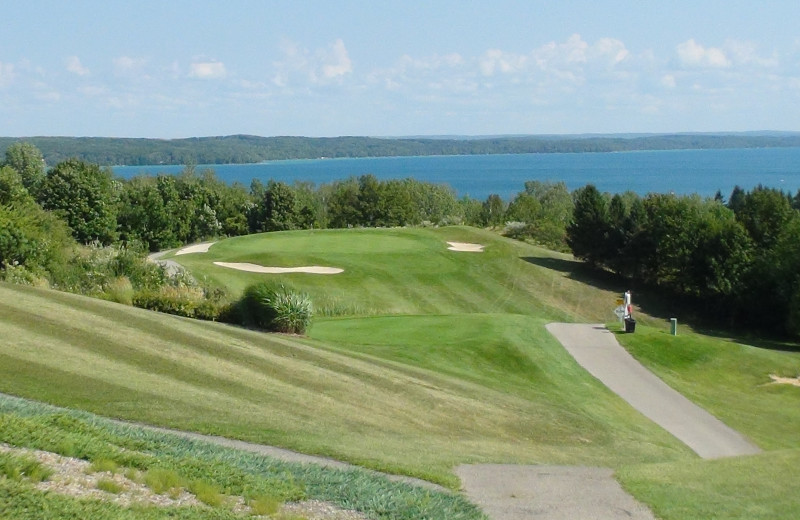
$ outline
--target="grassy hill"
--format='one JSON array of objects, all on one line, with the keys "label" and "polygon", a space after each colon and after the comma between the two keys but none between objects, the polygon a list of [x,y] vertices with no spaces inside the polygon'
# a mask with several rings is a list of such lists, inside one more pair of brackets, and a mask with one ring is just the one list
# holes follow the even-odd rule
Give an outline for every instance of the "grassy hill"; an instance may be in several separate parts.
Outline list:
[{"label": "grassy hill", "polygon": [[[450,469],[461,462],[498,462],[602,465],[617,468],[623,484],[665,518],[689,519],[721,502],[730,503],[730,519],[748,503],[772,513],[800,508],[789,484],[800,476],[800,388],[769,385],[769,373],[800,374],[800,352],[776,352],[699,335],[682,327],[679,337],[669,336],[664,321],[640,312],[638,333],[621,337],[628,349],[667,381],[771,452],[730,462],[700,461],[685,446],[644,418],[582,370],[543,328],[549,320],[610,322],[616,296],[625,289],[612,281],[592,279],[567,257],[471,228],[311,231],[267,234],[223,240],[208,252],[174,257],[196,275],[239,292],[250,282],[277,275],[311,294],[319,313],[307,337],[270,335],[216,323],[198,322],[52,291],[0,284],[0,366],[0,391],[103,415],[262,442],[341,459],[371,468],[417,476],[455,487],[458,483]],[[253,263],[268,266],[322,265],[344,268],[339,275],[245,273],[213,265],[214,261]],[[486,245],[483,254],[448,251],[446,241],[472,242]],[[764,475],[777,465],[786,476],[784,485],[746,475]]]}]

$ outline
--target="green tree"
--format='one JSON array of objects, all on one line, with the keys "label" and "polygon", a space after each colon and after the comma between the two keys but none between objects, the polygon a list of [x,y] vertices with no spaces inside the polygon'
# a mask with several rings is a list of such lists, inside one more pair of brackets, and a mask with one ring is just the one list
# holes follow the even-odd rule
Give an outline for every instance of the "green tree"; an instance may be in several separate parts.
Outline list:
[{"label": "green tree", "polygon": [[467,225],[479,227],[485,226],[483,204],[481,201],[465,196],[458,201],[460,212],[463,216],[463,223]]},{"label": "green tree", "polygon": [[53,211],[67,222],[77,241],[84,243],[97,241],[105,245],[112,243],[117,237],[117,190],[109,169],[101,169],[99,166],[76,159],[69,159],[58,164],[48,172],[39,193],[39,199],[45,209]]},{"label": "green tree", "polygon": [[482,221],[485,226],[497,227],[503,224],[506,209],[504,200],[497,194],[490,194],[487,198],[483,205]]},{"label": "green tree", "polygon": [[157,178],[139,176],[129,180],[123,184],[118,215],[118,222],[121,239],[126,242],[140,241],[151,251],[156,251],[177,246],[178,242],[174,232],[173,223],[173,217],[168,211],[158,185]]},{"label": "green tree", "polygon": [[602,265],[609,259],[609,246],[608,242],[610,223],[606,198],[597,190],[595,186],[590,184],[576,191],[574,204],[573,217],[566,229],[566,240],[574,256],[585,261],[595,267]]},{"label": "green tree", "polygon": [[763,250],[768,250],[775,244],[779,235],[794,211],[791,206],[790,199],[780,190],[758,186],[752,191],[747,193],[732,207],[738,220],[742,223],[757,247]]},{"label": "green tree", "polygon": [[0,204],[9,205],[17,201],[28,199],[30,198],[28,191],[23,184],[21,177],[16,170],[8,166],[2,166],[0,169]]},{"label": "green tree", "polygon": [[45,177],[46,165],[42,154],[38,148],[30,143],[24,142],[20,142],[11,145],[5,152],[5,164],[18,172],[21,178],[22,183],[29,192],[35,196]]},{"label": "green tree", "polygon": [[294,190],[288,185],[282,182],[277,182],[270,180],[267,187],[264,199],[264,206],[265,222],[264,229],[267,231],[279,231],[296,229],[295,198]]},{"label": "green tree", "polygon": [[416,219],[420,222],[429,222],[436,225],[440,225],[452,222],[459,222],[463,216],[459,203],[453,190],[446,185],[422,182],[407,178],[404,182],[410,191],[412,200],[416,206]]},{"label": "green tree", "polygon": [[329,188],[330,192],[327,198],[327,212],[330,226],[334,228],[344,228],[362,225],[361,214],[359,207],[360,202],[359,197],[359,181],[352,177],[346,180],[334,182]]},{"label": "green tree", "polygon": [[377,225],[380,219],[381,187],[380,183],[375,176],[371,174],[363,175],[358,178],[358,201],[357,208],[359,215],[359,224],[364,226],[373,227]]}]

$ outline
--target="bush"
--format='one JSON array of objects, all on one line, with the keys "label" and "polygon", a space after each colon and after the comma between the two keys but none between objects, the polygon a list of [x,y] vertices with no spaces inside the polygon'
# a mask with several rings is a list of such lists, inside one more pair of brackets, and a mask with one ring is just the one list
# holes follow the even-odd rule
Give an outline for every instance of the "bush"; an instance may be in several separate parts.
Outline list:
[{"label": "bush", "polygon": [[291,287],[279,282],[270,281],[257,283],[247,288],[239,304],[238,314],[242,324],[279,332],[303,334],[310,323],[312,315],[312,306],[308,294],[298,292]]}]

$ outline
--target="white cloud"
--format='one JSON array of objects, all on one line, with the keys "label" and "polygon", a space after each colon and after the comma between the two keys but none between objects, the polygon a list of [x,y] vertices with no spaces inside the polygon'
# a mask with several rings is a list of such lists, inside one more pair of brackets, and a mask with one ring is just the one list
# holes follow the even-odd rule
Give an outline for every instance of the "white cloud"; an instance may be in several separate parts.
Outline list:
[{"label": "white cloud", "polygon": [[593,59],[599,59],[612,66],[624,61],[630,54],[623,42],[619,40],[611,38],[602,38],[595,44],[588,49],[589,56]]},{"label": "white cloud", "polygon": [[80,60],[77,56],[70,56],[65,59],[65,64],[68,71],[77,75],[82,76],[88,75],[90,73],[89,69],[83,66]]},{"label": "white cloud", "polygon": [[190,65],[189,77],[203,79],[220,79],[226,77],[227,73],[224,63],[216,61],[203,61],[201,62],[195,62]]},{"label": "white cloud", "polygon": [[692,67],[724,68],[729,67],[731,63],[723,49],[715,47],[705,47],[697,43],[693,38],[678,45],[676,50],[681,64],[685,66]]},{"label": "white cloud", "polygon": [[135,75],[142,69],[147,62],[147,60],[140,58],[134,58],[127,56],[121,56],[113,59],[113,64],[115,73],[122,76]]},{"label": "white cloud", "polygon": [[281,44],[283,59],[273,63],[276,71],[272,79],[273,84],[282,88],[286,88],[299,81],[300,83],[323,84],[341,80],[353,72],[353,66],[344,42],[340,39],[336,39],[326,48],[320,48],[313,52],[285,39]]},{"label": "white cloud", "polygon": [[757,44],[749,41],[727,40],[724,45],[724,48],[732,59],[732,61],[738,64],[753,65],[764,67],[774,67],[778,65],[779,61],[777,55],[773,53],[771,57],[763,57],[759,54]]},{"label": "white cloud", "polygon": [[341,77],[353,71],[352,64],[344,43],[341,39],[337,39],[332,43],[327,52],[323,54],[322,76],[327,79],[331,79]]},{"label": "white cloud", "polygon": [[671,89],[676,87],[677,85],[676,79],[674,75],[670,74],[665,74],[661,79],[660,83],[663,87]]},{"label": "white cloud", "polygon": [[551,66],[559,67],[570,64],[585,63],[587,60],[586,53],[589,46],[581,37],[579,34],[573,34],[566,42],[562,43],[550,42],[540,47],[533,51],[532,56],[541,69],[548,68]]},{"label": "white cloud", "polygon": [[510,53],[506,53],[498,49],[490,49],[479,58],[479,66],[481,73],[485,76],[492,76],[497,72],[507,74],[517,72],[521,70],[525,67],[527,60],[527,56]]}]

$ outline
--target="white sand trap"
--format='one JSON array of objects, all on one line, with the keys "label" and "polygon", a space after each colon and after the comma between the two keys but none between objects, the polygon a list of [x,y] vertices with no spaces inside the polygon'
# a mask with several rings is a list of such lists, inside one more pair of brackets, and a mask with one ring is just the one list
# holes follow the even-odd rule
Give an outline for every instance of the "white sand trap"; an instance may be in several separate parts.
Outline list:
[{"label": "white sand trap", "polygon": [[772,379],[774,384],[786,384],[800,387],[800,377],[794,378],[787,377],[783,377],[772,374],[770,374],[770,378]]},{"label": "white sand trap", "polygon": [[482,252],[485,246],[480,244],[471,243],[453,242],[446,242],[451,247],[448,247],[449,250],[463,252]]},{"label": "white sand trap", "polygon": [[204,242],[206,243],[201,243],[190,246],[185,247],[176,252],[175,256],[194,253],[206,253],[215,242]]},{"label": "white sand trap", "polygon": [[339,268],[319,266],[287,267],[271,267],[248,263],[238,263],[214,262],[214,265],[248,272],[274,274],[293,273],[328,274],[339,274],[345,270]]}]

